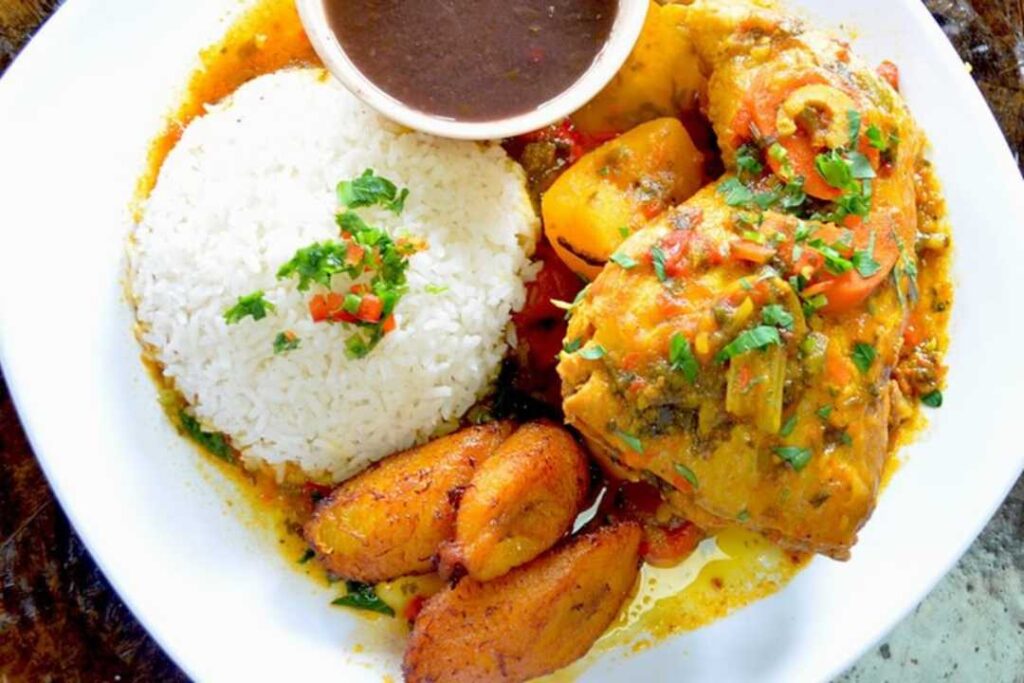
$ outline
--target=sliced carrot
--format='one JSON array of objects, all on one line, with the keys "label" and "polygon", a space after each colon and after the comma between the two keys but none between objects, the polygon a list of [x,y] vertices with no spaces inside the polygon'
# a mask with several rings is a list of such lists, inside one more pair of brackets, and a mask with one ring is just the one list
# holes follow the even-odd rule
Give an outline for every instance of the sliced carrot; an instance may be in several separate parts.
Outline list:
[{"label": "sliced carrot", "polygon": [[737,260],[750,262],[762,265],[770,261],[776,253],[776,249],[747,240],[736,240],[730,242],[731,256]]},{"label": "sliced carrot", "polygon": [[849,384],[854,378],[852,365],[851,361],[842,355],[835,347],[835,345],[830,345],[826,353],[825,364],[826,377],[832,383],[840,386]]}]

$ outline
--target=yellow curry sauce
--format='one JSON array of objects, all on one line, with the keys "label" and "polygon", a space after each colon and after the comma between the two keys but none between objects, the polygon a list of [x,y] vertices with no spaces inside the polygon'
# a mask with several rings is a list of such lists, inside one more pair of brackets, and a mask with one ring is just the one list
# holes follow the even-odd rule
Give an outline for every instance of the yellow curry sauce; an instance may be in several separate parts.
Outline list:
[{"label": "yellow curry sauce", "polygon": [[[577,675],[593,656],[614,647],[640,650],[675,632],[699,628],[783,587],[809,560],[811,555],[786,551],[750,531],[726,527],[703,541],[689,558],[677,567],[666,569],[644,566],[634,599],[588,657],[553,677]],[[227,29],[224,40],[200,52],[200,66],[191,77],[184,98],[150,148],[147,167],[138,182],[136,200],[137,211],[154,187],[160,168],[186,126],[210,104],[215,103],[252,78],[289,66],[320,65],[303,32],[293,0],[259,0]],[[246,517],[273,536],[289,564],[325,584],[330,578],[315,562],[310,562],[300,530],[311,514],[315,500],[329,488],[306,480],[297,469],[281,473],[269,467],[251,472],[207,453],[209,459],[240,491],[248,508]],[[924,251],[919,264],[920,297],[910,318],[906,349],[894,375],[900,384],[915,382],[915,362],[928,362],[913,358],[914,348],[925,342],[934,345],[937,359],[942,357],[948,344],[947,332],[953,289],[949,274],[950,250]],[[402,579],[377,586],[378,593],[400,616],[393,621],[373,615],[366,617],[388,627],[366,637],[371,649],[401,650],[394,634],[405,629],[404,609],[418,598],[441,589],[441,580],[433,576]],[[929,165],[917,169],[917,203],[920,222],[931,226],[922,232],[948,237],[944,202]],[[925,422],[916,403],[907,402],[892,409],[899,420],[890,431],[889,453],[911,440]],[[177,425],[183,402],[153,362],[146,361],[161,388],[162,402]],[[897,466],[897,458],[889,457],[884,482]],[[904,395],[920,395],[907,386]]]}]

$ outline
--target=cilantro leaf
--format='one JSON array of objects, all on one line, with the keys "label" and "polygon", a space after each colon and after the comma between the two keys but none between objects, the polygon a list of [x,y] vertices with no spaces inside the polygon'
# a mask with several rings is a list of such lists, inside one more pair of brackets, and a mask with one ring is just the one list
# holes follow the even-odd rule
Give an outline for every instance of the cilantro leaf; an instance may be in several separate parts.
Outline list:
[{"label": "cilantro leaf", "polygon": [[798,417],[795,413],[783,424],[779,432],[779,435],[784,438],[790,436],[793,432],[798,422]]},{"label": "cilantro leaf", "polygon": [[179,422],[182,429],[191,439],[204,449],[220,459],[229,462],[233,462],[232,451],[224,434],[217,432],[209,432],[204,430],[198,420],[183,409],[179,409],[178,414]]},{"label": "cilantro leaf", "polygon": [[795,471],[800,471],[805,468],[812,458],[812,453],[811,449],[794,446],[783,446],[774,448],[773,452],[783,460],[791,465]]},{"label": "cilantro leaf", "polygon": [[394,610],[379,597],[373,585],[352,581],[346,581],[347,594],[332,601],[331,605],[349,607],[361,610],[374,612],[392,617],[396,615]]},{"label": "cilantro leaf", "polygon": [[568,354],[572,354],[576,352],[582,348],[583,344],[583,339],[579,338],[563,343],[563,351]]},{"label": "cilantro leaf", "polygon": [[837,150],[830,150],[829,152],[818,154],[815,159],[815,167],[820,176],[831,186],[836,189],[845,190],[849,187],[854,179],[850,166]]},{"label": "cilantro leaf", "polygon": [[756,177],[761,175],[764,169],[763,165],[761,162],[759,150],[755,146],[747,144],[741,147],[737,150],[736,159],[737,170],[741,176],[743,175]]},{"label": "cilantro leaf", "polygon": [[871,368],[876,358],[877,353],[873,346],[858,341],[855,345],[851,354],[851,358],[858,369],[863,374],[867,374]]},{"label": "cilantro leaf", "polygon": [[850,109],[847,113],[848,127],[850,141],[848,145],[848,149],[856,150],[859,144],[862,122],[862,116],[859,111]]},{"label": "cilantro leaf", "polygon": [[764,307],[762,311],[762,319],[765,324],[778,327],[790,331],[794,330],[794,319],[791,313],[784,307],[778,304],[772,304]]},{"label": "cilantro leaf", "polygon": [[250,316],[256,321],[261,320],[267,316],[268,312],[272,312],[276,309],[275,305],[265,299],[264,292],[260,290],[247,295],[239,297],[236,304],[224,312],[223,317],[228,324],[236,324],[245,318]]},{"label": "cilantro leaf", "polygon": [[865,134],[871,147],[875,148],[880,152],[884,152],[888,151],[890,144],[888,139],[884,135],[880,128],[876,125],[872,124],[867,129]]},{"label": "cilantro leaf", "polygon": [[943,393],[939,390],[935,390],[921,397],[921,403],[931,408],[938,408],[942,407],[944,400]]},{"label": "cilantro leaf", "polygon": [[669,358],[670,366],[673,371],[681,372],[690,384],[696,383],[700,368],[699,363],[693,354],[689,341],[682,333],[675,333],[670,341]]},{"label": "cilantro leaf", "polygon": [[355,278],[363,270],[362,265],[356,266],[347,264],[348,246],[340,242],[325,241],[299,249],[291,259],[279,268],[276,278],[283,279],[297,275],[299,279],[298,291],[307,291],[314,282],[329,288],[333,276],[340,273],[346,273]]},{"label": "cilantro leaf", "polygon": [[716,360],[721,363],[740,355],[756,350],[766,348],[773,345],[782,345],[781,337],[778,329],[773,326],[758,326],[741,334],[734,340],[723,348],[716,356]]},{"label": "cilantro leaf", "polygon": [[606,356],[607,352],[605,348],[599,344],[595,344],[586,348],[579,352],[579,355],[586,360],[598,360]]},{"label": "cilantro leaf", "polygon": [[292,351],[300,347],[301,341],[292,331],[283,331],[277,335],[273,343],[274,354],[280,354]]},{"label": "cilantro leaf", "polygon": [[873,231],[870,235],[868,244],[864,250],[859,250],[855,252],[851,260],[854,267],[863,278],[870,278],[879,272],[883,266],[876,260],[874,256],[876,240],[876,235]]},{"label": "cilantro leaf", "polygon": [[731,177],[719,185],[718,190],[724,197],[726,204],[732,207],[740,207],[749,205],[754,199],[754,193],[748,188],[737,178]]},{"label": "cilantro leaf", "polygon": [[877,177],[869,159],[862,153],[858,151],[853,151],[848,154],[848,159],[850,166],[852,177],[856,179],[872,179]]},{"label": "cilantro leaf", "polygon": [[336,190],[339,202],[344,206],[350,209],[373,206],[378,204],[396,214],[400,214],[404,208],[405,201],[409,193],[409,189],[403,188],[400,192],[392,181],[376,175],[372,169],[368,169],[359,177],[350,181],[342,181],[338,183]]}]

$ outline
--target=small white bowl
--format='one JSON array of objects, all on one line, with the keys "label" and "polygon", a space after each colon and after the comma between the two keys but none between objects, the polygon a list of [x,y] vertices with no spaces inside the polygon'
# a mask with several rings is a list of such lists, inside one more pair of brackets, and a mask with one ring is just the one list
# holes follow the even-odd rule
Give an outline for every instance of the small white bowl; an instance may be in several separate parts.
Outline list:
[{"label": "small white bowl", "polygon": [[595,96],[614,76],[629,56],[641,32],[649,6],[648,0],[619,0],[617,14],[608,39],[588,70],[566,90],[529,112],[490,121],[463,122],[449,117],[430,114],[409,106],[386,93],[363,74],[348,57],[328,22],[324,0],[296,0],[302,22],[313,47],[329,71],[357,97],[386,117],[410,128],[448,138],[476,140],[491,140],[510,137],[542,128],[575,112]]}]

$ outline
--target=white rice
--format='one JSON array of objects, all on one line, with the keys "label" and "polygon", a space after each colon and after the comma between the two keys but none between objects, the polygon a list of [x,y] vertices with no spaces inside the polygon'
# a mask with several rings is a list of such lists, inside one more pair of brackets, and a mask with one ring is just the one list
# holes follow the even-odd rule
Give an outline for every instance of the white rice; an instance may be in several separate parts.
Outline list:
[{"label": "white rice", "polygon": [[[291,460],[310,473],[327,472],[342,479],[380,458],[428,437],[443,423],[463,414],[486,389],[507,349],[510,312],[522,305],[538,221],[525,188],[522,171],[499,147],[443,140],[402,130],[382,120],[318,69],[283,71],[254,80],[190,125],[167,159],[135,233],[130,276],[143,340],[205,428],[225,433],[246,458],[280,464]],[[306,303],[319,286],[301,294],[296,280],[278,281],[274,273],[300,247],[337,237],[335,186],[339,180],[354,178],[369,168],[411,190],[405,211],[399,218],[382,210],[359,210],[364,219],[395,234],[403,230],[426,239],[430,248],[413,256],[408,273],[410,290],[396,309],[398,325],[366,359],[349,360],[343,349],[349,326],[312,323]],[[240,296],[261,289],[278,309],[263,320],[227,325],[222,315]],[[275,356],[273,339],[283,330],[292,330],[302,339],[299,350]],[[443,293],[427,293],[426,286],[448,287]]]}]

